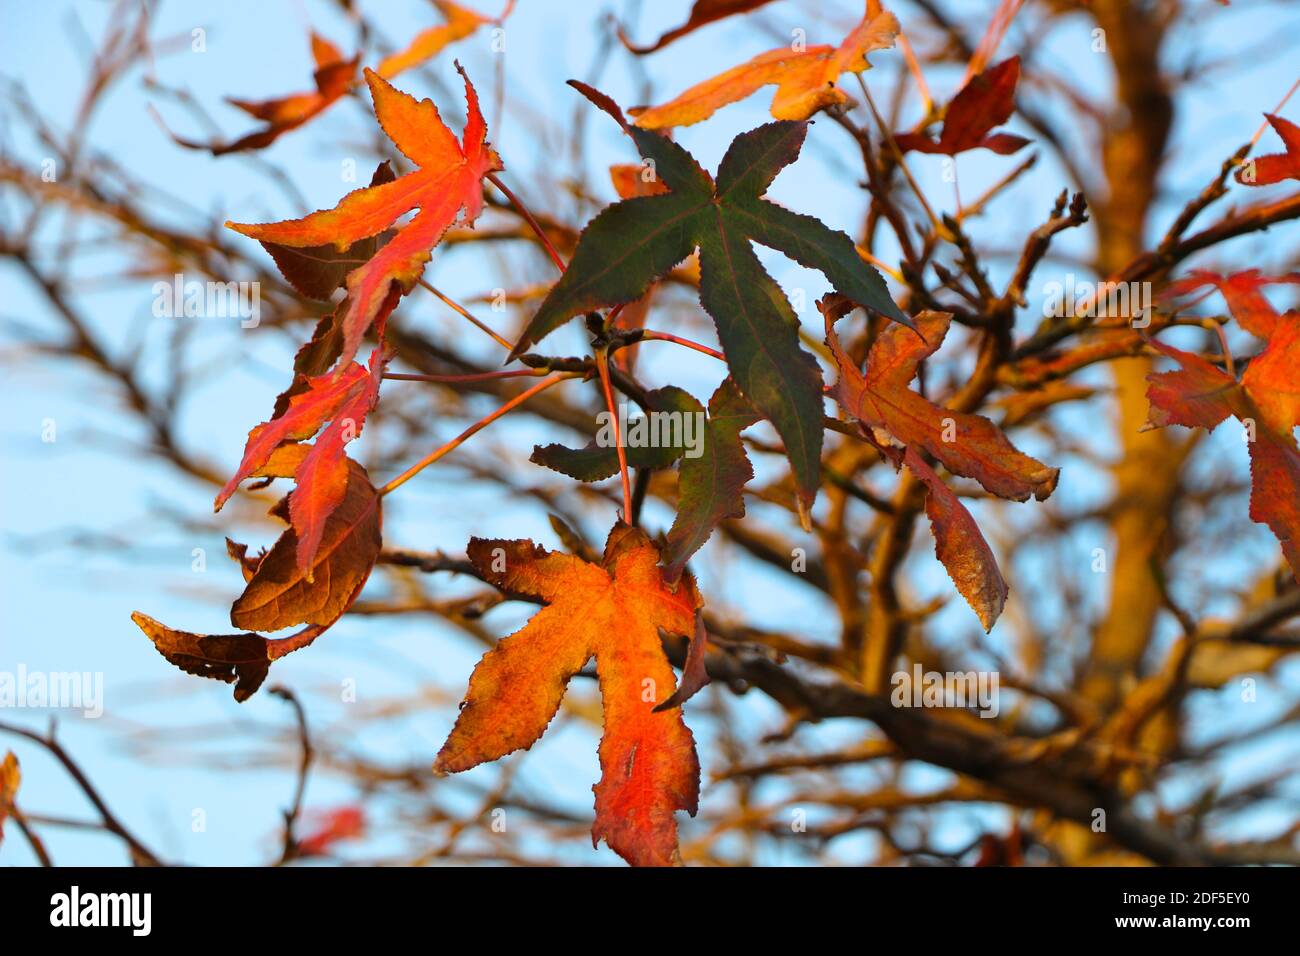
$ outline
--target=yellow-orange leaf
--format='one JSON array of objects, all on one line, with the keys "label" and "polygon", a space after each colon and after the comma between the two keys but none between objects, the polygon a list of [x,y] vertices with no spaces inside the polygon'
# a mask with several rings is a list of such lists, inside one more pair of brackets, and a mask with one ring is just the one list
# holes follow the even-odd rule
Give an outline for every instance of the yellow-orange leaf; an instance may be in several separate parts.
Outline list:
[{"label": "yellow-orange leaf", "polygon": [[481,177],[504,167],[485,139],[487,131],[475,90],[463,70],[468,117],[462,143],[456,140],[430,99],[419,101],[390,85],[382,76],[368,69],[366,73],[379,125],[404,155],[420,168],[393,181],[352,191],[334,209],[318,211],[300,219],[264,224],[225,223],[229,228],[258,240],[297,248],[332,244],[341,252],[358,241],[380,234],[403,215],[418,207],[420,212],[368,261],[347,275],[348,308],[342,322],[343,350],[338,362],[345,368],[355,355],[365,333],[377,317],[394,283],[405,293],[417,283],[432,249],[461,212],[464,223],[473,223],[483,208]]},{"label": "yellow-orange leaf", "polygon": [[448,0],[432,0],[435,5],[445,18],[445,23],[420,32],[405,49],[382,60],[376,70],[380,76],[389,79],[404,71],[420,65],[432,58],[448,46],[472,35],[482,25],[498,22],[508,15],[509,9],[498,18],[490,18]]},{"label": "yellow-orange leaf", "polygon": [[670,865],[677,860],[676,810],[695,814],[698,800],[699,766],[693,738],[678,709],[655,711],[656,703],[672,698],[676,682],[662,646],[660,632],[691,636],[701,601],[692,579],[687,574],[674,590],[663,583],[657,547],[642,532],[619,523],[610,534],[601,565],[560,553],[550,553],[528,541],[471,539],[468,556],[480,573],[507,594],[539,600],[545,605],[524,628],[500,641],[475,667],[457,722],[438,756],[435,770],[456,773],[531,746],[543,733],[561,703],[568,680],[594,656],[606,723],[598,752],[603,776],[595,788],[594,843],[601,839],[632,865]]},{"label": "yellow-orange leaf", "polygon": [[875,0],[869,0],[863,20],[838,46],[820,45],[803,48],[784,47],[769,51],[699,84],[667,103],[656,107],[629,110],[638,126],[649,129],[691,125],[707,118],[720,108],[744,98],[766,85],[777,85],[771,107],[771,115],[777,119],[804,120],[828,106],[846,102],[848,97],[835,86],[840,74],[862,72],[871,67],[865,56],[871,51],[892,47],[900,26],[893,14],[881,10]]}]

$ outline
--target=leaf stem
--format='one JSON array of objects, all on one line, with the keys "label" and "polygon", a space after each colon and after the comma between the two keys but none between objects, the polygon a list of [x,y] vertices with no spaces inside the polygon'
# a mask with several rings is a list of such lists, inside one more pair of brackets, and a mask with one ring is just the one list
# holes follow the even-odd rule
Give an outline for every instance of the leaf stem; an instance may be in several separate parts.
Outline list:
[{"label": "leaf stem", "polygon": [[541,377],[548,374],[547,370],[529,368],[457,375],[437,375],[417,373],[385,373],[383,379],[388,380],[414,381],[443,384],[469,383],[523,377]]},{"label": "leaf stem", "polygon": [[561,373],[541,382],[508,401],[495,411],[476,422],[456,437],[433,451],[418,462],[380,488],[378,493],[382,497],[392,492],[422,470],[442,458],[485,427],[534,396],[567,379],[579,377],[582,373]]},{"label": "leaf stem", "polygon": [[472,314],[460,304],[443,293],[424,279],[420,279],[419,284],[438,298],[449,307],[465,318],[503,347],[509,350],[513,347],[511,343],[493,330],[487,325]]},{"label": "leaf stem", "polygon": [[671,342],[697,351],[717,359],[725,361],[725,355],[720,351],[689,339],[664,332],[652,330],[644,330],[640,340],[647,340]]},{"label": "leaf stem", "polygon": [[495,173],[488,173],[487,179],[501,191],[531,227],[561,274],[566,271],[566,266],[538,221],[524,204],[500,179]]},{"label": "leaf stem", "polygon": [[608,349],[602,348],[597,350],[595,360],[607,407],[611,417],[617,455],[619,463],[624,505],[624,519],[630,524],[633,516],[632,503],[632,494],[625,449],[622,436],[610,378]]}]

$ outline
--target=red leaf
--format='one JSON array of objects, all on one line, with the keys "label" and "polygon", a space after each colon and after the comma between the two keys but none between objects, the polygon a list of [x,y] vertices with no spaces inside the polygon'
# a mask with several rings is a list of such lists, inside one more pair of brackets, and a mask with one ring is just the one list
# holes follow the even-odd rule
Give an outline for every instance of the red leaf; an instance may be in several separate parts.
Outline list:
[{"label": "red leaf", "polygon": [[1291,311],[1279,318],[1266,350],[1250,362],[1239,384],[1227,373],[1195,355],[1152,341],[1153,347],[1178,363],[1181,369],[1149,375],[1150,424],[1156,427],[1169,424],[1212,429],[1231,415],[1237,417],[1247,429],[1252,478],[1250,518],[1269,527],[1279,542],[1295,576],[1300,580],[1300,452],[1292,431],[1300,421],[1300,395],[1294,370],[1300,366],[1300,312]]},{"label": "red leaf", "polygon": [[1014,97],[1020,74],[1020,61],[1017,55],[972,78],[953,99],[947,108],[940,138],[936,141],[921,133],[899,133],[894,136],[900,149],[905,152],[910,150],[954,156],[962,152],[977,148],[986,148],[1003,155],[1013,154],[1031,141],[1026,138],[1007,133],[990,134],[991,129],[1009,120],[1014,108]]},{"label": "red leaf", "polygon": [[1198,269],[1190,272],[1182,278],[1169,284],[1161,294],[1160,299],[1180,298],[1209,286],[1208,291],[1185,305],[1190,306],[1199,302],[1216,290],[1222,295],[1232,316],[1244,329],[1261,338],[1269,338],[1273,333],[1278,314],[1261,290],[1263,286],[1275,284],[1300,284],[1300,273],[1273,277],[1264,275],[1257,269],[1244,270],[1227,276],[1208,270]]},{"label": "red leaf", "polygon": [[1236,180],[1243,185],[1258,187],[1275,183],[1288,179],[1300,179],[1300,127],[1281,117],[1265,113],[1267,119],[1282,140],[1286,153],[1266,155],[1249,160],[1236,172]]},{"label": "red leaf", "polygon": [[364,810],[358,806],[346,806],[327,811],[318,811],[312,815],[314,819],[314,829],[306,836],[297,841],[297,852],[300,857],[323,856],[332,850],[335,844],[347,840],[359,838],[365,834],[366,820]]}]

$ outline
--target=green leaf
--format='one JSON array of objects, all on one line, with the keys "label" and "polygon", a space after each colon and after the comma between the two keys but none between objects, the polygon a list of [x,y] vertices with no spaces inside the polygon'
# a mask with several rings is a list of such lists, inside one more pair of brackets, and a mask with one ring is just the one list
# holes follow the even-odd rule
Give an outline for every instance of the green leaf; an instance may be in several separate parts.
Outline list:
[{"label": "green leaf", "polygon": [[[682,417],[674,420],[682,426],[667,428],[669,442],[650,445],[633,445],[637,428],[649,426],[649,421],[641,415],[642,426],[637,425],[638,418],[629,419],[629,435],[624,435],[628,462],[631,467],[657,469],[668,468],[688,451],[688,445],[696,442],[700,422],[704,416],[704,409],[694,397],[680,388],[669,386],[647,393],[647,409],[652,412],[677,413]],[[601,442],[599,436],[582,449],[574,449],[558,444],[535,447],[530,461],[584,482],[599,481],[610,477],[619,471],[617,448],[607,442]],[[685,417],[699,415],[698,419]]]},{"label": "green leaf", "polygon": [[678,513],[668,534],[664,554],[666,579],[670,582],[677,580],[691,556],[706,542],[719,522],[727,518],[744,517],[743,488],[753,476],[753,471],[739,437],[742,431],[757,421],[758,415],[729,377],[719,387],[710,400],[708,421],[705,430],[702,454],[694,458],[683,458],[679,470],[679,494]]},{"label": "green leaf", "polygon": [[516,356],[575,315],[633,301],[698,246],[701,257],[701,302],[715,322],[732,377],[747,401],[775,426],[790,458],[801,505],[811,504],[819,484],[823,423],[822,380],[817,362],[798,345],[798,318],[778,285],[764,270],[749,244],[754,240],[825,274],[842,294],[903,324],[912,324],[891,299],[882,277],[859,257],[851,239],[812,218],[793,213],[761,198],[780,170],[798,158],[808,124],[781,120],[737,136],[721,162],[716,187],[685,150],[656,133],[628,127],[616,105],[601,93],[578,87],[622,125],[671,191],[662,195],[636,198],[612,205],[595,217],[584,231],[567,272],[552,289],[513,350]]}]

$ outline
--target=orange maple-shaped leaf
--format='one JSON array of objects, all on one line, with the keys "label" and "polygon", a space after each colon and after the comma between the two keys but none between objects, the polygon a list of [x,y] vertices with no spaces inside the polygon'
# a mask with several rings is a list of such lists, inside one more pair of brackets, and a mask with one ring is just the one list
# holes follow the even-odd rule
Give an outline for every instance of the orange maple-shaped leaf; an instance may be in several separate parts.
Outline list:
[{"label": "orange maple-shaped leaf", "polygon": [[836,85],[837,78],[844,73],[860,73],[871,67],[866,58],[869,52],[892,46],[900,26],[893,14],[883,11],[875,0],[869,0],[864,18],[839,46],[819,45],[798,49],[783,47],[771,50],[699,84],[667,103],[656,107],[631,109],[637,126],[648,129],[691,125],[707,118],[720,108],[750,95],[765,85],[777,86],[771,106],[771,115],[777,119],[804,120],[828,106],[847,102],[848,98]]},{"label": "orange maple-shaped leaf", "polygon": [[346,60],[336,46],[321,36],[311,33],[311,46],[315,67],[314,75],[315,91],[257,102],[228,97],[228,102],[264,123],[263,127],[233,141],[204,143],[186,139],[167,133],[177,144],[192,149],[205,149],[216,155],[265,148],[285,133],[299,127],[322,112],[343,96],[353,86],[359,55]]},{"label": "orange maple-shaped leaf", "polygon": [[1263,186],[1289,179],[1300,179],[1300,126],[1274,114],[1265,114],[1268,121],[1281,139],[1285,148],[1286,153],[1266,155],[1249,160],[1235,173],[1238,183],[1249,186]]},{"label": "orange maple-shaped leaf", "polygon": [[1293,433],[1300,420],[1300,389],[1294,372],[1300,365],[1300,312],[1291,311],[1279,318],[1265,351],[1250,361],[1239,382],[1227,372],[1196,355],[1153,341],[1150,345],[1179,364],[1178,370],[1148,375],[1149,425],[1215,428],[1230,415],[1240,420],[1245,429],[1251,465],[1250,518],[1269,527],[1280,543],[1294,574],[1300,581],[1300,451]]},{"label": "orange maple-shaped leaf", "polygon": [[1191,301],[1183,303],[1182,307],[1189,307],[1198,303],[1215,291],[1221,294],[1233,318],[1247,331],[1266,340],[1272,335],[1279,315],[1263,293],[1262,286],[1274,284],[1300,284],[1300,273],[1273,277],[1262,274],[1258,269],[1249,269],[1226,276],[1208,270],[1198,269],[1191,271],[1182,278],[1169,284],[1159,297],[1163,300],[1180,298],[1202,289],[1207,290]]},{"label": "orange maple-shaped leaf", "polygon": [[678,708],[656,711],[656,703],[672,696],[676,683],[659,634],[692,635],[701,601],[692,579],[687,574],[674,590],[663,582],[657,547],[640,531],[620,523],[612,530],[599,566],[567,554],[548,552],[529,541],[471,539],[467,555],[481,574],[504,592],[546,604],[523,629],[501,640],[475,667],[457,722],[438,756],[435,770],[456,773],[531,746],[542,734],[559,707],[569,680],[594,656],[606,723],[598,752],[603,777],[595,787],[594,844],[601,839],[632,865],[670,865],[677,860],[676,810],[696,813],[700,768],[693,739]]},{"label": "orange maple-shaped leaf", "polygon": [[[920,454],[925,451],[954,474],[976,480],[990,493],[1008,499],[1046,498],[1055,487],[1059,473],[1016,449],[1003,432],[988,418],[941,407],[908,387],[921,362],[940,347],[950,326],[951,314],[928,311],[916,316],[917,332],[894,324],[882,331],[869,352],[864,374],[842,348],[833,326],[852,305],[835,299],[823,302],[828,344],[839,368],[839,378],[831,394],[864,428],[864,434],[898,465],[904,463],[928,487],[927,508],[935,538],[937,553],[958,589],[989,630],[1003,608],[1008,589],[991,551],[966,509]],[[905,449],[901,453],[886,442],[889,438]],[[873,429],[886,433],[886,441],[874,434]]]},{"label": "orange maple-shaped leaf", "polygon": [[922,133],[899,133],[894,136],[900,149],[905,152],[909,150],[953,156],[974,148],[986,148],[1003,155],[1014,153],[1030,142],[1027,138],[1007,133],[990,134],[990,130],[1008,120],[1014,108],[1014,97],[1020,74],[1020,61],[1017,55],[973,77],[956,95],[946,109],[942,133],[937,141]]},{"label": "orange maple-shaped leaf", "polygon": [[341,324],[343,347],[339,362],[347,367],[394,285],[407,293],[419,279],[434,247],[461,213],[465,224],[472,224],[483,208],[481,177],[504,167],[486,140],[487,130],[473,85],[457,63],[464,80],[468,117],[462,141],[458,143],[430,99],[418,100],[397,89],[372,70],[365,71],[377,118],[385,133],[418,169],[388,183],[352,191],[334,209],[318,211],[300,219],[264,224],[225,223],[230,228],[258,240],[297,248],[332,244],[339,252],[390,227],[399,217],[417,208],[421,211],[369,260],[348,274],[346,282],[349,306]]}]

